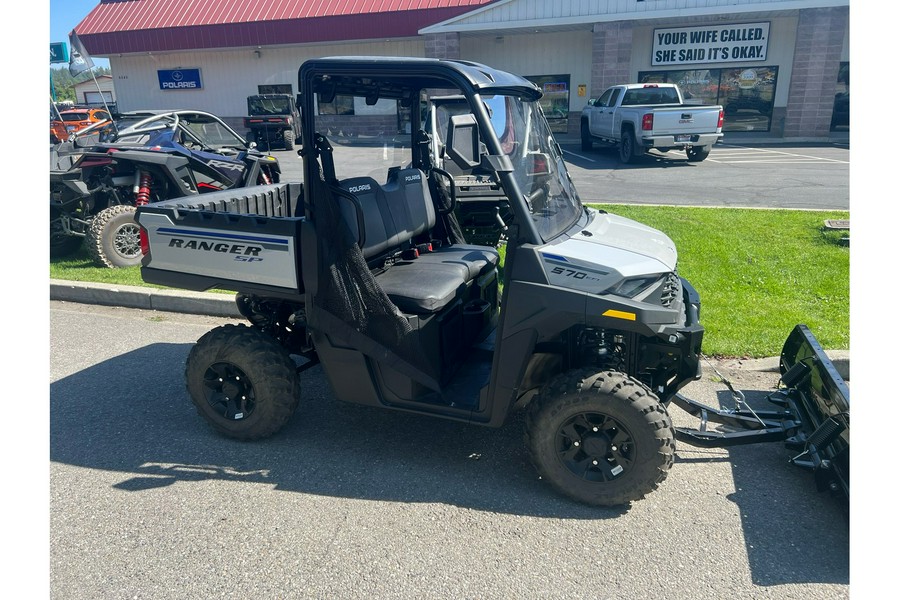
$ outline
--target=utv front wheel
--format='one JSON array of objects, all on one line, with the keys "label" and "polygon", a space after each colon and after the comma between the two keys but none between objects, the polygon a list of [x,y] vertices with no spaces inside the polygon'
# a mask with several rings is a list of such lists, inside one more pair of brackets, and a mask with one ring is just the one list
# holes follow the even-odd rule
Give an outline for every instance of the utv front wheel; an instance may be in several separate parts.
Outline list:
[{"label": "utv front wheel", "polygon": [[142,256],[140,245],[140,229],[135,219],[135,207],[126,205],[116,205],[103,210],[92,220],[88,236],[88,250],[94,262],[100,266],[115,268],[134,266],[140,264]]},{"label": "utv front wheel", "polygon": [[198,412],[216,431],[229,437],[245,440],[259,439],[273,435],[283,427],[294,413],[299,401],[300,386],[295,364],[286,350],[273,339],[257,329],[242,325],[223,325],[202,336],[191,350],[187,359],[185,373],[187,389]]},{"label": "utv front wheel", "polygon": [[648,389],[623,373],[612,371],[596,373],[590,370],[580,370],[562,374],[548,383],[530,406],[526,426],[526,440],[532,461],[539,475],[563,494],[583,503],[598,506],[616,506],[640,499],[653,490],[666,478],[673,463],[675,450],[674,429],[666,409]]}]

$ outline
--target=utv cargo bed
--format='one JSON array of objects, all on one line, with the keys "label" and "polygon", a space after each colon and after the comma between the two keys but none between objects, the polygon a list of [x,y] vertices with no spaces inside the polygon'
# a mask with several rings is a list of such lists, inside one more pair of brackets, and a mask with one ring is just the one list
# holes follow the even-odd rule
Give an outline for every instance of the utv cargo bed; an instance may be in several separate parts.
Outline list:
[{"label": "utv cargo bed", "polygon": [[302,282],[298,272],[300,228],[305,218],[296,216],[303,185],[299,183],[283,183],[217,192],[159,202],[140,207],[135,217],[152,251],[147,253],[142,260],[141,274],[145,282],[197,291],[222,289],[273,295],[280,297],[296,297],[303,293]]}]

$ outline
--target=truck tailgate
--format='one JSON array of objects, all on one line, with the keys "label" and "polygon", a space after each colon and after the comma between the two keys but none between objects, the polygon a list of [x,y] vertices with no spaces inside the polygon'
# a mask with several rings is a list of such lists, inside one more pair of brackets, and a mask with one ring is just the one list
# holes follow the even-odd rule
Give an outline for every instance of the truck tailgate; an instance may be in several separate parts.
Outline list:
[{"label": "truck tailgate", "polygon": [[203,292],[214,288],[247,292],[260,291],[290,296],[302,293],[302,281],[299,274],[300,226],[305,218],[293,216],[301,190],[300,183],[281,184],[244,188],[164,201],[139,207],[135,218],[145,232],[149,248],[142,261],[141,274],[145,282]]},{"label": "truck tailgate", "polygon": [[715,106],[697,106],[684,105],[675,107],[653,108],[653,135],[703,134],[716,133],[718,128],[719,114],[721,107]]}]

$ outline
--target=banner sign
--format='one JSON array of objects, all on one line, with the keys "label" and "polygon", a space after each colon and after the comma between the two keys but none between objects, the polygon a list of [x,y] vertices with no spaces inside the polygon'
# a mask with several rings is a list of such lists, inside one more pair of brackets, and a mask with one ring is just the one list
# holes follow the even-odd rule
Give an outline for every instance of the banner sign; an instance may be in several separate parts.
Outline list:
[{"label": "banner sign", "polygon": [[766,61],[769,36],[769,22],[758,23],[655,29],[653,33],[652,59],[651,64],[656,66],[693,64]]},{"label": "banner sign", "polygon": [[159,85],[161,90],[172,90],[201,89],[202,86],[199,67],[190,69],[158,70],[158,75]]}]

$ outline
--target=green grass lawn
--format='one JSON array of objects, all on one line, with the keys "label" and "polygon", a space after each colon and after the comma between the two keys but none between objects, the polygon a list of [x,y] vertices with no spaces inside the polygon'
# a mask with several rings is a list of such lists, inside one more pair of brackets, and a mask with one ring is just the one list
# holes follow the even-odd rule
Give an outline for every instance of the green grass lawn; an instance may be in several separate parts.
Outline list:
[{"label": "green grass lawn", "polygon": [[[701,296],[701,321],[706,329],[703,348],[707,355],[760,357],[778,355],[785,339],[796,324],[806,323],[825,349],[849,349],[849,248],[839,242],[845,233],[824,230],[825,219],[850,219],[847,211],[798,211],[610,205],[593,206],[636,220],[661,230],[672,238],[679,252],[679,273],[693,284]],[[94,267],[85,251],[80,252],[65,259],[51,259],[50,278],[138,286],[143,285],[138,267],[123,269],[109,269]]]},{"label": "green grass lawn", "polygon": [[826,231],[824,225],[825,219],[850,219],[847,211],[831,212],[674,207],[614,206],[598,205],[597,207],[641,222],[665,232],[675,243],[679,253],[679,273],[697,289],[701,299],[701,321],[706,329],[703,346],[705,353],[711,355],[760,357],[778,355],[785,339],[796,324],[805,323],[825,349],[849,349],[849,247],[840,243],[846,232]]}]

